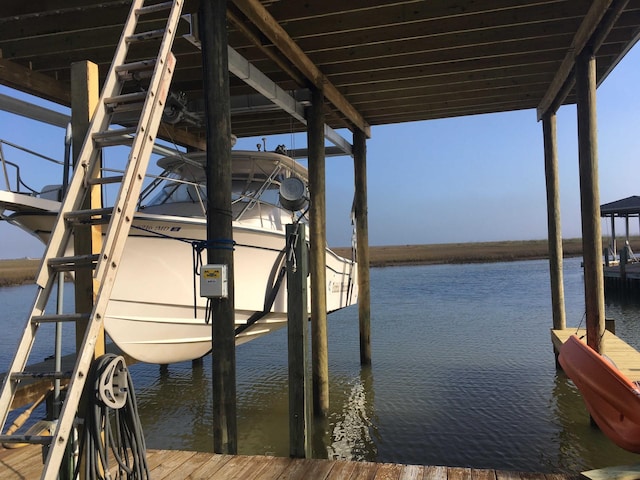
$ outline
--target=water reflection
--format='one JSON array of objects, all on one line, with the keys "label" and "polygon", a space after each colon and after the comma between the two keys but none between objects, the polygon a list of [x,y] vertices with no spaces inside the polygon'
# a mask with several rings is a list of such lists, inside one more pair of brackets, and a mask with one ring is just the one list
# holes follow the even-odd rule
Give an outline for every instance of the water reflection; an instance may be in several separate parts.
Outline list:
[{"label": "water reflection", "polygon": [[[156,368],[151,372],[148,366],[134,365],[130,368],[136,379],[141,420],[149,448],[178,449],[213,451],[210,361],[208,357],[203,363],[194,365],[182,364]],[[314,420],[312,442],[315,457],[355,460],[375,460],[377,455],[375,440],[377,435],[374,411],[373,375],[370,368],[364,368],[358,378],[350,378],[343,376],[332,376],[330,380],[331,410],[327,420]],[[288,389],[286,368],[273,370],[267,368],[269,377],[245,389],[244,381],[238,392],[238,445],[240,454],[263,454],[281,456],[289,456],[288,433]]]},{"label": "water reflection", "polygon": [[[212,450],[212,443],[205,440],[210,437],[212,412],[211,407],[211,388],[209,378],[205,373],[202,365],[197,363],[193,365],[183,364],[150,368],[149,365],[136,364],[130,367],[136,383],[137,394],[140,416],[148,448],[181,449],[186,450]],[[152,379],[152,383],[145,385],[143,379]]]},{"label": "water reflection", "polygon": [[329,434],[320,443],[324,449],[324,455],[318,455],[325,458],[344,460],[373,461],[377,458],[377,449],[374,439],[379,438],[375,413],[373,379],[373,373],[370,365],[361,369],[359,379],[355,379],[349,387],[338,390],[338,395],[345,396],[341,399],[334,395],[334,400],[339,406],[329,418],[330,427],[326,430]]}]

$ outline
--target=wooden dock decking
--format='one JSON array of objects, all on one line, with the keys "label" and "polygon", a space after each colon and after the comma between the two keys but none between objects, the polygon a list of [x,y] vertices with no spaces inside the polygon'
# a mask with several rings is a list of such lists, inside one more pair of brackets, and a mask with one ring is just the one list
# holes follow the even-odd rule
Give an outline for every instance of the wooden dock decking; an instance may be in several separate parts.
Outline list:
[{"label": "wooden dock decking", "polygon": [[[283,457],[235,455],[226,455],[201,452],[170,450],[150,450],[146,454],[152,480],[170,479],[174,480],[189,479],[225,480],[229,479],[248,480],[420,480],[577,480],[580,474],[514,472],[510,471],[443,466],[429,466],[313,459],[294,459]],[[18,449],[5,449],[0,446],[0,480],[39,479],[42,469],[41,446],[32,445]],[[640,380],[640,352],[607,330],[604,337],[606,355],[612,359],[620,370],[631,380]],[[554,348],[558,351],[572,333],[585,338],[586,330],[569,328],[562,330],[550,330]],[[115,474],[115,462],[111,463],[111,473]],[[623,478],[614,475],[601,478]],[[588,478],[594,478],[589,472],[585,472]]]},{"label": "wooden dock decking", "polygon": [[[640,381],[640,352],[612,333],[607,330],[604,336],[604,354],[613,361],[617,368],[628,378],[632,381]],[[551,335],[554,348],[557,352],[570,335],[575,334],[586,342],[586,329],[567,328],[563,330],[551,330]]]},{"label": "wooden dock decking", "polygon": [[[198,452],[163,450],[150,450],[147,455],[151,479],[158,480],[206,479],[211,480],[357,480],[363,479],[372,480],[575,480],[580,475],[550,474],[537,474],[454,467],[406,465],[382,463],[305,459],[293,459],[281,457],[263,456],[226,455]],[[40,447],[29,446],[20,449],[10,450],[0,449],[0,479],[5,480],[38,479],[42,468],[40,461]]]}]

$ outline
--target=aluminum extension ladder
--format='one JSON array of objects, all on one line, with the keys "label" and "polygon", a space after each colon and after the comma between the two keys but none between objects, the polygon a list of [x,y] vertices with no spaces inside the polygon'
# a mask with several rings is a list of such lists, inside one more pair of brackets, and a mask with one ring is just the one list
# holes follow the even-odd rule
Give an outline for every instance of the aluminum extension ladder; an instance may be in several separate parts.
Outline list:
[{"label": "aluminum extension ladder", "polygon": [[[80,320],[88,323],[85,336],[79,351],[59,418],[53,436],[0,435],[0,443],[29,443],[50,445],[41,478],[51,480],[57,478],[66,445],[70,436],[84,386],[92,361],[96,344],[149,161],[154,141],[158,131],[175,64],[175,58],[171,51],[184,0],[174,0],[159,4],[144,6],[144,0],[133,0],[131,9],[104,84],[100,99],[78,158],[76,168],[50,238],[36,281],[38,287],[33,308],[0,393],[0,433],[4,430],[10,407],[20,381],[35,376],[25,371],[39,325],[48,322],[76,322]],[[82,268],[93,268],[93,279],[99,285],[91,314],[45,315],[44,310],[59,271],[75,271]],[[72,249],[74,227],[80,224],[98,225],[108,223],[100,255],[67,255]],[[106,147],[125,144],[132,146],[123,176],[91,177],[101,152]],[[84,200],[92,187],[99,188],[108,183],[121,183],[112,209],[81,210]],[[143,61],[127,61],[127,56],[133,57],[136,44],[150,41],[159,43],[157,58]],[[137,32],[138,19],[146,15],[166,21],[166,28],[145,32]],[[128,116],[137,111],[128,128],[108,128],[124,111]],[[59,372],[50,372],[36,376],[54,379],[69,377]],[[128,93],[132,84],[138,88],[142,80],[149,85],[141,92]]]}]

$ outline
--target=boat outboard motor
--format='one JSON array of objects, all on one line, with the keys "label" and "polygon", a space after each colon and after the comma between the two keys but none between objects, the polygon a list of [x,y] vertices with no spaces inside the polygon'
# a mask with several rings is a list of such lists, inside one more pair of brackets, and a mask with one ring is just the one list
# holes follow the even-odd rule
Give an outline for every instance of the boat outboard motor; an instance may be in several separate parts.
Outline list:
[{"label": "boat outboard motor", "polygon": [[286,209],[292,212],[298,211],[306,208],[308,201],[307,188],[303,181],[296,177],[290,177],[283,180],[281,183],[279,191],[280,204]]}]

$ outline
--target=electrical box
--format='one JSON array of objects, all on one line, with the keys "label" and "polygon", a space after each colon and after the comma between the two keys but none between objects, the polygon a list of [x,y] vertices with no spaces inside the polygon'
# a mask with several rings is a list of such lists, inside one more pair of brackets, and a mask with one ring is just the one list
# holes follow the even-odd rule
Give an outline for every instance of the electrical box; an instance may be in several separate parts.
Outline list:
[{"label": "electrical box", "polygon": [[221,264],[208,264],[201,267],[200,284],[200,296],[210,298],[228,298],[228,282],[227,265]]}]

